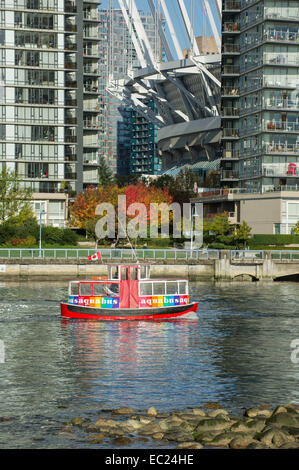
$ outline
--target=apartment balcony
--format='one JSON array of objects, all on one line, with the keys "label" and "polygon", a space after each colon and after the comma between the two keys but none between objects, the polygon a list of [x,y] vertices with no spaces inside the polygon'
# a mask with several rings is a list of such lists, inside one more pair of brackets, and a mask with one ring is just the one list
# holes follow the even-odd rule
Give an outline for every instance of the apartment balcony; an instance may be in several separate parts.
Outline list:
[{"label": "apartment balcony", "polygon": [[77,123],[77,118],[72,116],[66,116],[65,119],[65,124],[74,125],[78,124]]},{"label": "apartment balcony", "polygon": [[282,165],[263,166],[262,172],[263,176],[270,177],[278,177],[283,178],[290,177],[294,177],[298,178],[299,175],[297,173],[297,168],[296,164],[288,164],[280,166]]},{"label": "apartment balcony", "polygon": [[221,173],[221,180],[238,180],[239,178],[239,173],[237,171],[231,170],[222,170]]},{"label": "apartment balcony", "polygon": [[68,88],[77,88],[77,81],[75,80],[66,80],[65,83],[65,87]]},{"label": "apartment balcony", "polygon": [[299,66],[299,54],[277,53],[265,53],[263,57],[263,63],[266,64],[270,65]]},{"label": "apartment balcony", "polygon": [[234,97],[238,98],[239,96],[239,91],[240,93],[239,87],[233,86],[223,86],[221,92],[221,96],[224,97]]},{"label": "apartment balcony", "polygon": [[95,159],[91,159],[87,157],[84,157],[83,160],[83,164],[87,166],[98,166],[99,164],[99,162],[97,158]]},{"label": "apartment balcony", "polygon": [[225,33],[240,33],[240,26],[238,22],[227,22],[225,23],[224,23],[222,32]]},{"label": "apartment balcony", "polygon": [[239,129],[235,128],[223,128],[222,131],[222,138],[237,139],[239,138]]},{"label": "apartment balcony", "polygon": [[221,117],[236,118],[240,117],[239,116],[239,111],[237,107],[224,107],[221,112]]},{"label": "apartment balcony", "polygon": [[100,75],[99,70],[95,64],[91,64],[93,65],[84,65],[83,69],[83,73],[87,75]]},{"label": "apartment balcony", "polygon": [[263,152],[267,154],[295,154],[299,154],[299,143],[297,144],[293,144],[293,145],[282,143],[283,144],[278,144],[272,143],[274,144],[268,143],[270,144],[264,144],[262,148]]},{"label": "apartment balcony", "polygon": [[222,54],[232,55],[241,53],[240,52],[240,45],[238,44],[224,44],[222,48]]},{"label": "apartment balcony", "polygon": [[278,29],[272,30],[271,28],[271,31],[267,31],[264,35],[263,39],[267,41],[283,42],[292,43],[299,43],[299,30],[296,34],[296,32],[284,31]]},{"label": "apartment balcony", "polygon": [[297,98],[296,100],[279,98],[269,98],[264,101],[263,107],[267,109],[288,109],[296,111],[298,111],[299,107],[299,101]]},{"label": "apartment balcony", "polygon": [[299,7],[297,6],[291,7],[293,6],[286,6],[288,5],[281,7],[265,7],[264,10],[264,18],[267,19],[274,19],[283,20],[298,21],[299,13]]},{"label": "apartment balcony", "polygon": [[94,130],[92,129],[99,129],[100,126],[99,125],[97,121],[85,120],[84,119],[83,126],[86,129]]},{"label": "apartment balcony", "polygon": [[65,50],[66,52],[70,51],[68,52],[73,52],[77,50],[77,44],[73,42],[70,42],[66,41],[65,44]]},{"label": "apartment balcony", "polygon": [[84,93],[90,93],[99,94],[99,89],[97,85],[96,84],[94,85],[89,84],[85,84],[84,83],[83,88]]},{"label": "apartment balcony", "polygon": [[226,0],[223,4],[222,12],[235,12],[240,11],[241,7],[241,2],[236,0],[235,1],[231,0]]},{"label": "apartment balcony", "polygon": [[67,69],[71,69],[73,70],[77,68],[77,63],[76,61],[66,60],[65,61],[65,68]]},{"label": "apartment balcony", "polygon": [[262,126],[264,130],[272,132],[282,132],[299,133],[299,123],[297,122],[277,121],[272,120],[274,121],[266,121]]},{"label": "apartment balcony", "polygon": [[73,135],[65,135],[65,142],[68,143],[76,143],[77,141],[77,137]]},{"label": "apartment balcony", "polygon": [[64,11],[67,13],[76,13],[77,11],[76,3],[74,2],[73,2],[66,0],[65,2]]},{"label": "apartment balcony", "polygon": [[226,75],[227,76],[239,75],[240,73],[240,66],[234,65],[223,65],[222,70],[222,76]]},{"label": "apartment balcony", "polygon": [[222,157],[221,155],[221,160],[238,160],[240,155],[238,150],[224,150],[223,153]]},{"label": "apartment balcony", "polygon": [[65,172],[65,179],[68,180],[75,180],[77,179],[77,175],[76,172]]},{"label": "apartment balcony", "polygon": [[72,107],[76,107],[77,105],[77,100],[73,98],[66,98],[65,101],[65,106]]}]

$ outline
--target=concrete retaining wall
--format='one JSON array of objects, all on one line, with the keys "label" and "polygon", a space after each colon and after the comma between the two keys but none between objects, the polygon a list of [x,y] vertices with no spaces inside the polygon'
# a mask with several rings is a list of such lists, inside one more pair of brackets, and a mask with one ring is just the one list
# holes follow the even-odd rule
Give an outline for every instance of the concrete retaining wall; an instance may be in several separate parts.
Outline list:
[{"label": "concrete retaining wall", "polygon": [[[177,277],[188,278],[191,280],[239,280],[243,279],[262,280],[273,280],[281,277],[299,275],[299,260],[274,260],[266,255],[264,259],[240,260],[231,260],[230,256],[230,252],[222,252],[220,259],[212,260],[186,261],[162,261],[157,264],[152,264],[151,271],[152,278],[166,278]],[[86,262],[86,260],[42,259],[30,259],[26,260],[10,259],[0,259],[0,280],[11,280],[20,278],[45,279],[56,280],[62,278],[74,279],[79,278],[89,278],[93,276],[102,276],[107,275],[107,267],[103,264]]]}]

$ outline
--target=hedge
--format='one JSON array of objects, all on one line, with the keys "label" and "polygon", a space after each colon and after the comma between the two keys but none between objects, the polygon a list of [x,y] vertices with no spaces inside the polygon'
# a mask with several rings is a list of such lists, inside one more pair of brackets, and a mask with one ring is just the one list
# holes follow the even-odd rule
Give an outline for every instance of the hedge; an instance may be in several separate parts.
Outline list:
[{"label": "hedge", "polygon": [[265,246],[270,245],[279,246],[283,246],[291,244],[299,244],[299,235],[276,234],[254,234],[247,242],[248,246],[259,245],[263,245]]}]

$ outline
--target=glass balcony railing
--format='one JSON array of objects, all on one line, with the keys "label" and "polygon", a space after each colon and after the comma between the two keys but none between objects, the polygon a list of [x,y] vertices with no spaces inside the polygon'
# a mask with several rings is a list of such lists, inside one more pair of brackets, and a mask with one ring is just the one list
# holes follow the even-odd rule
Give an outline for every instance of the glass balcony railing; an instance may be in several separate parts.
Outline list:
[{"label": "glass balcony railing", "polygon": [[222,116],[231,117],[237,117],[239,116],[239,112],[238,108],[234,107],[224,107],[222,110]]},{"label": "glass balcony railing", "polygon": [[230,180],[235,179],[239,179],[239,173],[237,171],[231,170],[222,170],[221,173],[221,179],[224,180],[222,179]]},{"label": "glass balcony railing", "polygon": [[223,11],[236,11],[240,10],[241,6],[241,2],[236,0],[226,0],[223,5]]},{"label": "glass balcony railing", "polygon": [[235,138],[239,137],[239,129],[235,128],[223,128],[223,129],[222,133],[223,137],[230,137]]},{"label": "glass balcony railing", "polygon": [[299,65],[299,54],[297,53],[292,54],[290,53],[265,53],[263,57],[263,60],[264,64],[275,65]]},{"label": "glass balcony railing", "polygon": [[264,107],[268,109],[274,108],[291,109],[298,110],[299,108],[299,99],[294,100],[290,99],[277,98],[269,98],[264,101]]},{"label": "glass balcony railing", "polygon": [[238,87],[230,86],[224,86],[222,89],[222,93],[221,91],[222,96],[234,96],[238,97],[239,95],[239,89]]},{"label": "glass balcony railing", "polygon": [[264,40],[277,41],[289,42],[298,43],[299,45],[299,31],[295,32],[285,31],[277,29],[272,29],[264,33]]},{"label": "glass balcony railing", "polygon": [[222,53],[233,54],[239,53],[240,51],[240,45],[238,44],[224,44],[222,49]]},{"label": "glass balcony railing", "polygon": [[229,75],[235,75],[240,73],[240,68],[239,66],[231,65],[224,65],[222,69],[222,74]]},{"label": "glass balcony railing", "polygon": [[287,5],[283,7],[265,7],[264,12],[264,18],[275,19],[289,19],[296,20],[297,22],[299,15],[299,7],[297,6],[287,6]]},{"label": "glass balcony railing", "polygon": [[226,22],[228,23],[224,23],[223,28],[223,32],[239,33],[240,31],[240,26],[238,22]]},{"label": "glass balcony railing", "polygon": [[297,144],[277,143],[268,143],[267,145],[265,142],[262,148],[264,152],[268,154],[277,153],[281,154],[282,153],[289,153],[287,154],[299,153],[299,143]]},{"label": "glass balcony railing", "polygon": [[269,131],[276,131],[299,132],[299,123],[294,122],[280,121],[276,121],[272,120],[274,121],[266,121],[263,125],[263,129]]}]

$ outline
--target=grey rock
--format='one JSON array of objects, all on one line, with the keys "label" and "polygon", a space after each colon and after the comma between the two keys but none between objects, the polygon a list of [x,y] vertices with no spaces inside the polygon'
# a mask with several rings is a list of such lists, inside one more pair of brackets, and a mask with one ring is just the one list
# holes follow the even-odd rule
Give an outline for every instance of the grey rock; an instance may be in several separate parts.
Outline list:
[{"label": "grey rock", "polygon": [[272,410],[264,408],[253,407],[245,411],[245,416],[253,418],[259,416],[268,418],[272,416]]},{"label": "grey rock", "polygon": [[177,449],[203,449],[203,447],[200,443],[192,441],[188,442],[183,442],[179,444],[178,443]]},{"label": "grey rock", "polygon": [[135,410],[129,407],[123,407],[116,409],[112,411],[112,414],[115,415],[123,415],[134,414],[135,412]]},{"label": "grey rock", "polygon": [[230,448],[235,449],[244,449],[248,448],[249,445],[255,442],[252,435],[246,435],[242,436],[236,437],[230,441],[229,446]]},{"label": "grey rock", "polygon": [[227,429],[229,429],[232,425],[234,423],[226,419],[220,418],[210,418],[208,419],[204,419],[199,422],[195,430],[196,432],[211,431],[215,430],[216,431],[221,431]]},{"label": "grey rock", "polygon": [[283,412],[279,412],[272,416],[267,420],[267,424],[272,424],[278,426],[286,426],[295,427],[299,426],[299,417],[297,418],[292,414]]}]

